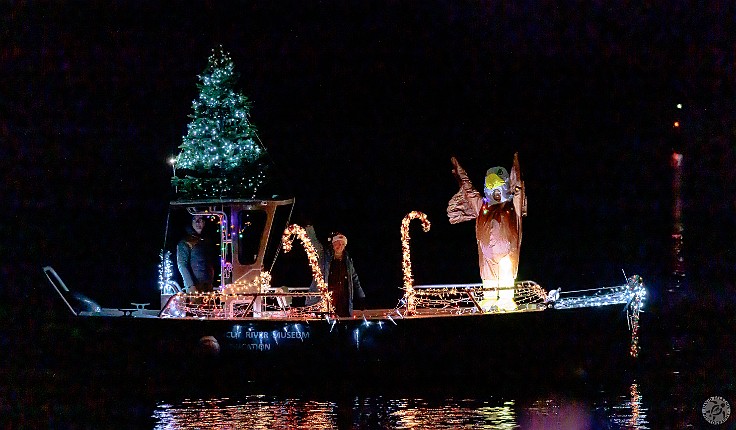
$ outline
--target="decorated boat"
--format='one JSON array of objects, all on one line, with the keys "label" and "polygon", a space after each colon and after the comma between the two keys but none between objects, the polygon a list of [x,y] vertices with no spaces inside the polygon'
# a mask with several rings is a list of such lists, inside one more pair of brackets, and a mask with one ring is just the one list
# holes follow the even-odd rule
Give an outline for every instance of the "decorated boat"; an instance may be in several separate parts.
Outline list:
[{"label": "decorated boat", "polygon": [[[92,300],[71,291],[52,267],[43,267],[51,286],[64,304],[77,328],[85,332],[89,349],[117,340],[112,348],[144,354],[146,361],[156,357],[164,363],[181,363],[194,358],[233,365],[250,374],[308,372],[320,369],[349,371],[396,372],[416,375],[447,373],[529,378],[535,370],[541,378],[552,372],[606,372],[612,367],[632,362],[638,354],[640,315],[646,294],[642,279],[633,275],[620,285],[579,291],[547,290],[534,281],[519,281],[509,288],[517,307],[512,310],[483,306],[484,298],[498,290],[485,288],[483,284],[415,285],[412,277],[409,228],[412,220],[418,220],[425,230],[431,227],[424,213],[410,212],[401,222],[403,257],[403,293],[394,308],[358,310],[350,317],[336,316],[314,246],[303,228],[287,222],[294,200],[233,200],[174,201],[171,205],[174,212],[206,216],[220,240],[216,247],[221,250],[218,281],[211,292],[183,292],[169,250],[163,250],[159,271],[160,303],[135,303],[113,308],[101,308]],[[302,243],[308,258],[300,264],[309,265],[319,289],[310,292],[309,285],[274,285],[269,271],[278,255],[291,249],[296,237]]]},{"label": "decorated boat", "polygon": [[[647,291],[640,276],[630,276],[620,285],[576,291],[546,288],[534,281],[515,281],[521,235],[521,218],[526,212],[526,198],[516,157],[510,175],[502,168],[490,169],[485,178],[484,197],[475,191],[456,159],[452,159],[461,189],[447,207],[451,223],[476,219],[482,282],[415,286],[411,264],[410,227],[415,219],[425,232],[431,228],[426,214],[414,210],[399,221],[402,254],[403,293],[393,308],[354,311],[349,317],[337,315],[333,296],[319,262],[320,256],[305,228],[290,222],[295,200],[272,192],[271,169],[264,147],[248,118],[248,99],[232,89],[235,76],[229,55],[214,51],[207,68],[201,76],[201,95],[193,104],[194,114],[179,154],[173,161],[176,199],[171,202],[158,276],[160,303],[128,303],[114,308],[99,307],[93,300],[71,291],[52,266],[42,269],[91,351],[124,351],[125,361],[158,362],[169,368],[190,362],[233,366],[239,372],[252,375],[293,373],[311,375],[318,370],[343,373],[422,375],[452,374],[469,376],[543,378],[556,373],[606,372],[611,366],[629,362],[639,354],[640,315]],[[216,263],[206,283],[194,286],[185,271],[181,255],[196,244],[215,255]],[[275,278],[274,267],[279,257],[291,251],[297,239],[306,253],[304,261],[290,261],[311,271],[311,283],[288,284],[288,276]],[[193,219],[201,224],[196,239],[182,238]],[[505,248],[484,245],[483,241],[507,244]]]}]

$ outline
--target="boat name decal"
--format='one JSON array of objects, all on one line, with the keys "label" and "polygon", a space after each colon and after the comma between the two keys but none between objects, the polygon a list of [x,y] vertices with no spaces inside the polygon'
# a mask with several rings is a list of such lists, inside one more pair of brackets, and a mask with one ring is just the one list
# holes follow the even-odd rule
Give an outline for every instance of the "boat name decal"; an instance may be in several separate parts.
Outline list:
[{"label": "boat name decal", "polygon": [[238,325],[231,330],[225,333],[225,338],[241,342],[230,345],[236,349],[245,349],[255,351],[267,351],[271,350],[272,346],[278,346],[281,339],[298,339],[302,341],[310,339],[310,334],[308,331],[296,330],[284,330],[262,331],[243,330],[243,327]]},{"label": "boat name decal", "polygon": [[276,331],[271,332],[265,331],[228,331],[225,336],[232,339],[261,339],[265,340],[276,339],[288,339],[292,338],[297,339],[307,339],[311,336],[309,332],[300,332],[296,331],[292,332]]}]

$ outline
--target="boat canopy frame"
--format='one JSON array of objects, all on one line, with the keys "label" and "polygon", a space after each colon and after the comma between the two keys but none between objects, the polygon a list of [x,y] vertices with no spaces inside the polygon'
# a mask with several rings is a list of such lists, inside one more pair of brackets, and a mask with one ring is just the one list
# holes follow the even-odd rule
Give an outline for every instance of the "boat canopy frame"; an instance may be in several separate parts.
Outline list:
[{"label": "boat canopy frame", "polygon": [[[292,214],[295,198],[269,199],[253,199],[233,198],[231,199],[181,199],[170,202],[170,210],[185,210],[190,215],[200,215],[218,218],[219,228],[219,255],[220,285],[221,289],[232,283],[246,284],[258,278],[261,273],[272,269],[279,254],[282,228],[287,226]],[[162,305],[169,299],[171,291],[162,290]],[[169,285],[170,280],[161,280],[161,285]],[[170,235],[169,226],[167,221],[166,238]]]}]

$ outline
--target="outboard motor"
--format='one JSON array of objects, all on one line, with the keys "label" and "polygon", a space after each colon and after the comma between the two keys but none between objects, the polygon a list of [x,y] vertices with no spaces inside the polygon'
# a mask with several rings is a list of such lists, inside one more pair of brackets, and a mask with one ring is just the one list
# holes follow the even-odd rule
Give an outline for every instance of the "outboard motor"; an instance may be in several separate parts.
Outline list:
[{"label": "outboard motor", "polygon": [[97,313],[101,312],[101,306],[88,297],[80,293],[76,292],[72,292],[71,295],[72,300],[71,304],[76,313],[79,314],[83,312],[90,313]]},{"label": "outboard motor", "polygon": [[80,293],[73,292],[68,288],[60,277],[51,266],[44,266],[43,270],[51,285],[72,313],[76,316],[82,312],[93,313],[101,312],[101,308],[96,302]]}]

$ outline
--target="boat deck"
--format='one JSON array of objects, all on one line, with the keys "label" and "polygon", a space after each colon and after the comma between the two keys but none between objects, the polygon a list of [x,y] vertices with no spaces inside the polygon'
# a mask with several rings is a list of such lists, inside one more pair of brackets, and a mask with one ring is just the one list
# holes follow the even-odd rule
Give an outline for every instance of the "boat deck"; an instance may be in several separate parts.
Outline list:
[{"label": "boat deck", "polygon": [[[330,319],[343,320],[365,319],[372,320],[386,320],[390,317],[396,319],[450,317],[454,316],[480,314],[473,308],[456,308],[452,309],[436,308],[419,309],[412,315],[406,315],[397,309],[376,309],[356,310],[352,317],[330,317]],[[102,308],[94,312],[80,312],[80,316],[114,317],[137,318],[161,318],[159,309],[132,308]],[[213,318],[217,319],[248,320],[300,320],[311,319],[316,320],[325,318],[314,316],[310,318],[287,316],[279,312],[262,312],[260,316],[221,318]],[[509,311],[487,312],[485,314],[502,314],[532,312],[538,312],[547,308],[542,305],[529,304],[520,306],[517,310]],[[195,320],[210,319],[196,316],[187,316],[175,318]]]}]

